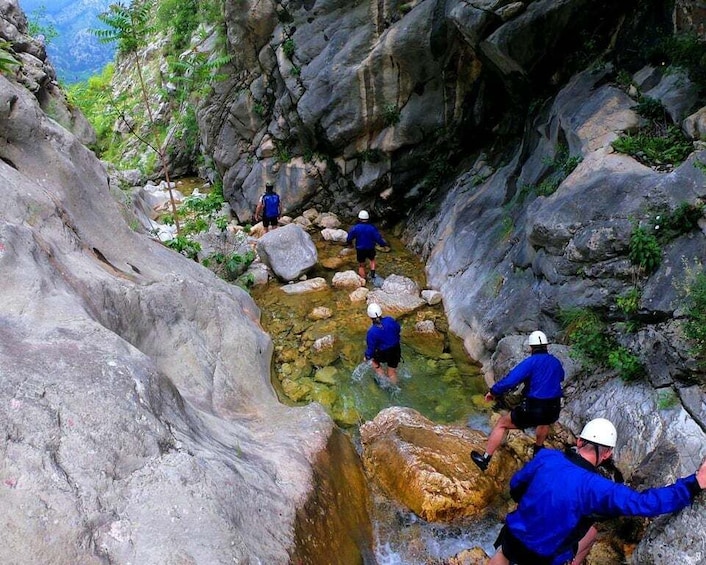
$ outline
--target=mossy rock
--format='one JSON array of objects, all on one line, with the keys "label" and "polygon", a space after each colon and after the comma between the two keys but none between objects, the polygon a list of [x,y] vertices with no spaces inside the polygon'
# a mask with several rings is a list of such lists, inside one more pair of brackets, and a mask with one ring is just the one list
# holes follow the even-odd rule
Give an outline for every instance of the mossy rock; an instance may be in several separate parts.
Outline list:
[{"label": "mossy rock", "polygon": [[336,377],[338,373],[338,369],[332,366],[326,366],[316,371],[314,377],[314,381],[325,384],[335,385],[337,381]]},{"label": "mossy rock", "polygon": [[314,383],[308,398],[313,402],[318,402],[323,406],[329,410],[332,410],[339,398],[337,392],[330,387],[319,383]]},{"label": "mossy rock", "polygon": [[309,395],[313,388],[313,382],[309,379],[303,379],[296,381],[288,378],[284,378],[281,383],[282,389],[285,395],[292,401],[297,402],[304,400]]}]

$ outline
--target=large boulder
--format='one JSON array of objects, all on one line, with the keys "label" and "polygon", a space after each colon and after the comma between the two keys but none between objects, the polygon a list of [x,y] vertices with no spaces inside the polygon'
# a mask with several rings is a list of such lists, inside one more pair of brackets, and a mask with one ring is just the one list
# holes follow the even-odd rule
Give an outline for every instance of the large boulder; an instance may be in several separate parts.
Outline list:
[{"label": "large boulder", "polygon": [[3,299],[0,305],[0,426],[6,432],[1,466],[4,488],[0,490],[5,519],[0,555],[2,563],[208,563],[258,561],[269,563],[320,562],[332,553],[351,563],[360,562],[370,546],[371,530],[366,509],[367,494],[361,467],[352,446],[318,405],[290,409],[279,403],[270,382],[271,339],[260,329],[258,309],[247,293],[215,277],[213,273],[127,226],[131,212],[112,198],[106,168],[73,135],[43,113],[34,95],[0,74],[0,176],[3,180],[3,205],[0,211],[0,270],[3,274]]},{"label": "large boulder", "polygon": [[271,231],[259,239],[256,246],[257,252],[263,263],[270,267],[276,276],[283,281],[287,282],[295,280],[310,270],[316,265],[318,258],[316,247],[308,233],[296,224],[290,224]]},{"label": "large boulder", "polygon": [[487,472],[481,472],[471,460],[469,454],[472,449],[483,451],[486,438],[482,433],[465,428],[437,425],[410,408],[392,407],[382,411],[371,421],[364,423],[360,430],[365,471],[390,497],[404,505],[422,518],[429,521],[453,522],[472,516],[480,515],[505,488],[507,481],[519,467],[519,460],[510,450],[501,450],[495,456]]}]

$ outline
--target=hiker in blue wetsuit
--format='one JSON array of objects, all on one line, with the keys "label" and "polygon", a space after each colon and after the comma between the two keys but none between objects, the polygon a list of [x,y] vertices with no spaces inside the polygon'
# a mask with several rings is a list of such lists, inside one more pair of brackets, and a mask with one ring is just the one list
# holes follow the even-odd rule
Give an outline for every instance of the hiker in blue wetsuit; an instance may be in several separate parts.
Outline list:
[{"label": "hiker in blue wetsuit", "polygon": [[528,341],[531,351],[531,356],[524,360],[511,370],[508,375],[493,385],[484,399],[489,402],[523,383],[525,384],[524,397],[522,403],[508,414],[502,415],[490,433],[485,453],[481,454],[477,451],[472,451],[471,458],[481,470],[486,471],[493,454],[503,441],[508,430],[536,427],[534,453],[541,449],[549,432],[549,426],[557,421],[561,410],[562,384],[564,372],[561,362],[547,351],[548,341],[547,336],[539,330],[531,333]]},{"label": "hiker in blue wetsuit", "polygon": [[497,553],[489,560],[488,565],[562,565],[566,564],[579,565],[587,555],[595,535],[590,533],[594,519],[622,516],[641,516],[650,517],[678,511],[691,504],[697,494],[706,487],[706,461],[703,462],[695,474],[679,479],[672,485],[638,492],[624,485],[615,483],[597,473],[597,467],[611,458],[617,439],[615,427],[606,419],[599,418],[589,421],[581,432],[575,449],[566,452],[550,449],[542,450],[510,480],[510,494],[518,503],[517,509],[509,514],[496,542]]},{"label": "hiker in blue wetsuit", "polygon": [[256,220],[262,219],[263,225],[266,231],[269,232],[271,227],[273,229],[277,227],[280,214],[280,196],[274,191],[274,187],[271,182],[267,182],[265,194],[261,197],[256,209]]},{"label": "hiker in blue wetsuit", "polygon": [[[396,385],[398,383],[397,370],[401,357],[400,338],[401,326],[395,319],[389,316],[382,317],[382,308],[377,304],[371,303],[367,309],[367,314],[372,319],[372,324],[367,333],[366,339],[367,347],[364,356],[366,361],[371,360],[374,369],[379,376],[388,378],[390,382]],[[382,364],[387,364],[387,372],[382,368]]]},{"label": "hiker in blue wetsuit", "polygon": [[361,210],[358,215],[359,222],[349,231],[346,243],[348,245],[355,241],[357,260],[359,265],[358,272],[361,278],[366,279],[366,260],[370,260],[370,271],[371,279],[375,281],[376,269],[376,244],[384,247],[388,247],[388,245],[375,226],[369,223],[369,214],[366,210]]}]

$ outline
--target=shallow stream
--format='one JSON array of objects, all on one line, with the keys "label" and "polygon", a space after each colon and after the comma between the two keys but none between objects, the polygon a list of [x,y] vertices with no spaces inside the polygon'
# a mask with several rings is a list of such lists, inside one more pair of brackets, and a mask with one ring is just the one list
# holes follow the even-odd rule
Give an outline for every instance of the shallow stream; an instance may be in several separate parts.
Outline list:
[{"label": "shallow stream", "polygon": [[[283,403],[294,404],[319,401],[358,446],[358,429],[360,424],[375,417],[380,410],[393,405],[410,407],[437,423],[466,425],[471,420],[474,428],[487,431],[487,415],[479,414],[473,402],[486,388],[478,367],[467,355],[460,340],[449,332],[442,305],[426,306],[397,320],[402,324],[402,362],[398,370],[400,387],[379,386],[369,363],[362,363],[365,346],[365,336],[371,322],[366,314],[366,302],[351,302],[350,291],[333,289],[292,296],[281,291],[281,283],[273,281],[266,285],[252,289],[252,296],[261,309],[262,326],[271,335],[275,348],[272,371],[274,384]],[[499,528],[496,516],[479,522],[471,529],[427,523],[374,491],[373,517],[376,540],[376,555],[379,565],[422,565],[445,559],[466,548],[479,544],[488,552]],[[424,266],[400,241],[386,233],[385,237],[391,246],[390,252],[377,252],[377,274],[383,278],[393,274],[406,276],[418,283],[421,289],[426,288]],[[330,283],[335,272],[358,269],[354,252],[341,257],[342,245],[325,241],[314,233],[319,259],[317,267],[307,276],[324,278]],[[431,319],[439,332],[430,344],[413,337],[415,323]],[[328,335],[335,336],[335,349],[323,356],[312,352],[313,341]],[[312,311],[319,306],[331,309],[331,318],[312,319]]]}]

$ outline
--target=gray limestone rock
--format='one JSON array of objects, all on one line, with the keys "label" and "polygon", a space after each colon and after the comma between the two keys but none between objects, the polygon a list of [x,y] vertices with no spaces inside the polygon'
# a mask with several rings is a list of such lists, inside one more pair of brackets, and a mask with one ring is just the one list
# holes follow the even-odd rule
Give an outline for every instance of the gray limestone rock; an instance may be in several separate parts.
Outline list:
[{"label": "gray limestone rock", "polygon": [[[2,444],[3,506],[6,521],[0,553],[2,563],[226,563],[251,561],[283,564],[302,558],[314,563],[323,550],[355,563],[368,551],[371,537],[362,472],[351,443],[343,438],[319,405],[291,409],[279,403],[269,380],[272,343],[259,324],[259,310],[245,291],[224,282],[204,268],[127,227],[120,204],[112,198],[105,168],[72,134],[46,116],[30,91],[0,75],[0,176],[3,186],[3,205],[0,211],[0,270],[3,276],[3,299],[0,304],[0,426],[5,432]],[[344,503],[331,494],[346,488],[348,495]],[[308,527],[319,533],[315,548]]]},{"label": "gray limestone rock", "polygon": [[309,234],[297,224],[293,223],[269,232],[259,239],[256,246],[257,251],[263,263],[270,267],[276,276],[286,282],[295,280],[315,266],[318,260],[316,248]]}]

